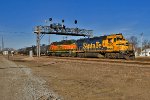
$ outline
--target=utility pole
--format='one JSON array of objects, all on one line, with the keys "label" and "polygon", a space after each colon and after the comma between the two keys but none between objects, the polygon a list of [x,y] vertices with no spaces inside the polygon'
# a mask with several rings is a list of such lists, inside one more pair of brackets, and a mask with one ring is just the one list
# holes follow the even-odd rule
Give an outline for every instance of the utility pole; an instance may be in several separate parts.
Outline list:
[{"label": "utility pole", "polygon": [[2,52],[4,48],[4,44],[3,35],[2,37]]},{"label": "utility pole", "polygon": [[141,52],[142,54],[143,45],[142,41],[143,43],[143,31],[141,34]]}]

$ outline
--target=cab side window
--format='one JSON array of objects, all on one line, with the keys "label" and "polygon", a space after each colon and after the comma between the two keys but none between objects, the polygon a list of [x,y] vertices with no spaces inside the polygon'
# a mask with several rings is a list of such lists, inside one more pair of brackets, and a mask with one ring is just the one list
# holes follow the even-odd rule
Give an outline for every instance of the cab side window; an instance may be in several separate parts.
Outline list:
[{"label": "cab side window", "polygon": [[108,38],[108,43],[112,43],[113,42],[111,37],[109,40]]},{"label": "cab side window", "polygon": [[114,42],[116,42],[116,38],[114,38]]}]

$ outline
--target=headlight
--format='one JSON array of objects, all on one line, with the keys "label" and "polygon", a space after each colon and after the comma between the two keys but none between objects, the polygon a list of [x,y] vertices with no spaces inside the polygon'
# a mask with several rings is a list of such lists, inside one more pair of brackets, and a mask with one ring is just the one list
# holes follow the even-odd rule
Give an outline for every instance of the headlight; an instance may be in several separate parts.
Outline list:
[{"label": "headlight", "polygon": [[129,43],[127,41],[126,46],[129,46]]}]

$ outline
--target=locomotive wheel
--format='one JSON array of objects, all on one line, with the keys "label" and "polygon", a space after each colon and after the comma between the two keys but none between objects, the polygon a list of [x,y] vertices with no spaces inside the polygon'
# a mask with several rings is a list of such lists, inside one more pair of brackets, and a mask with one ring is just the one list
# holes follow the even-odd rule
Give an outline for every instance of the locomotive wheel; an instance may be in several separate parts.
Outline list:
[{"label": "locomotive wheel", "polygon": [[116,53],[111,53],[111,58],[114,59],[116,58]]},{"label": "locomotive wheel", "polygon": [[69,56],[73,57],[77,57],[77,53],[71,53],[71,55]]},{"label": "locomotive wheel", "polygon": [[119,59],[120,58],[119,53],[116,53],[116,59]]},{"label": "locomotive wheel", "polygon": [[84,58],[84,53],[78,53],[78,57],[83,58]]},{"label": "locomotive wheel", "polygon": [[106,57],[104,58],[113,59],[119,58],[119,54],[117,53],[106,53],[105,56]]},{"label": "locomotive wheel", "polygon": [[105,58],[110,58],[110,53],[105,53]]},{"label": "locomotive wheel", "polygon": [[130,57],[128,55],[124,55],[124,57],[126,60],[130,60]]},{"label": "locomotive wheel", "polygon": [[135,56],[130,56],[129,58],[130,60],[134,60],[135,58]]},{"label": "locomotive wheel", "polygon": [[78,52],[77,57],[80,57],[81,59],[81,54],[79,53]]}]

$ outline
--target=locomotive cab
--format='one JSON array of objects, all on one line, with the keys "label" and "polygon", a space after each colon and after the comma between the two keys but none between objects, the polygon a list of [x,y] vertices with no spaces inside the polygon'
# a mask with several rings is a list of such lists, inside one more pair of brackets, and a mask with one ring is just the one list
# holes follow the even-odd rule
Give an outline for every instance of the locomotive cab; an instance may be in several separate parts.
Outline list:
[{"label": "locomotive cab", "polygon": [[110,50],[117,51],[125,51],[129,49],[129,45],[127,44],[129,44],[127,40],[125,39],[121,33],[120,34],[116,34],[107,36],[106,40],[103,41],[105,42],[103,42],[105,46],[107,46]]},{"label": "locomotive cab", "polygon": [[103,46],[107,47],[107,52],[105,53],[108,59],[109,58],[124,58],[129,59],[127,58],[131,59],[134,59],[135,55],[134,54],[134,50],[133,45],[128,42],[129,41],[125,39],[121,33],[117,34],[108,35],[103,41]]}]

